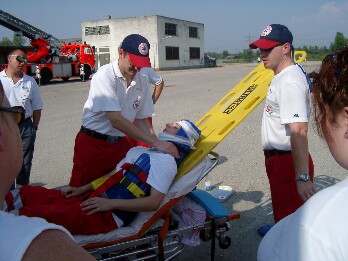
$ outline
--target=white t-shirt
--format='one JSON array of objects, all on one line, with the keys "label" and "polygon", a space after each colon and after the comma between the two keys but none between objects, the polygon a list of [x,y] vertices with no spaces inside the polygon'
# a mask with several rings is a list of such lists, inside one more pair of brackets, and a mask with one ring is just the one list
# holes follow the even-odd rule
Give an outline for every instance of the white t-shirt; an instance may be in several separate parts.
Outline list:
[{"label": "white t-shirt", "polygon": [[97,73],[92,77],[90,90],[88,98],[84,106],[82,125],[85,127],[104,134],[115,136],[125,136],[122,132],[112,127],[111,123],[107,117],[106,112],[113,111],[120,111],[123,117],[132,122],[136,119],[144,119],[150,117],[154,112],[151,94],[148,89],[144,77],[138,73],[134,77],[129,87],[128,87],[125,79],[120,71],[117,60],[99,68]]},{"label": "white t-shirt", "polygon": [[177,172],[177,166],[174,157],[169,154],[166,154],[162,152],[154,151],[144,147],[135,147],[131,149],[127,152],[126,157],[117,165],[116,170],[119,170],[124,163],[133,163],[143,153],[147,153],[150,157],[150,168],[147,183],[152,187],[158,191],[164,194],[168,193],[169,187],[170,187]]},{"label": "white t-shirt", "polygon": [[143,67],[145,68],[141,68],[140,73],[141,74],[145,77],[147,84],[150,87],[154,87],[162,83],[163,80],[161,76],[160,76],[150,67]]},{"label": "white t-shirt", "polygon": [[25,109],[26,113],[25,114],[25,118],[29,117],[33,115],[33,111],[38,110],[43,110],[43,104],[42,99],[40,95],[39,88],[35,80],[31,77],[23,73],[23,77],[15,85],[11,78],[7,76],[5,70],[0,72],[0,79],[3,86],[5,94],[8,99],[11,106],[21,106]]},{"label": "white t-shirt", "polygon": [[348,260],[348,249],[347,245],[348,239],[348,228],[347,224],[348,216],[348,178],[333,186],[325,189],[319,192],[312,197],[300,208],[295,212],[276,223],[266,235],[261,242],[258,251],[258,261],[276,261],[280,260],[285,261],[301,260],[310,261],[324,261],[339,260],[344,261]]},{"label": "white t-shirt", "polygon": [[290,137],[290,132],[289,123],[300,122],[308,122],[310,114],[310,91],[306,76],[298,65],[291,65],[283,70],[273,78],[267,94],[262,121],[262,144],[264,149],[291,150]]},{"label": "white t-shirt", "polygon": [[40,234],[44,231],[52,229],[61,231],[65,233],[72,238],[71,234],[64,228],[60,226],[53,224],[49,223],[43,219],[39,218],[34,218],[22,216],[15,216],[12,214],[1,211],[0,212],[0,260],[13,261],[20,261],[23,257],[29,246],[34,239]]}]

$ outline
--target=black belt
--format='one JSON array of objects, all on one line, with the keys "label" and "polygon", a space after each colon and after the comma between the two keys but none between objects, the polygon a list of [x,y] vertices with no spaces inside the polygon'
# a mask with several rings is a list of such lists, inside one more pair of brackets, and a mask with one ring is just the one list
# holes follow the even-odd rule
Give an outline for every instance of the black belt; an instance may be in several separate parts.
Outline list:
[{"label": "black belt", "polygon": [[282,155],[291,154],[291,151],[278,150],[274,149],[272,150],[264,150],[264,154],[266,158],[274,156],[278,156]]},{"label": "black belt", "polygon": [[25,123],[32,122],[32,120],[30,116],[26,118],[20,123],[19,127],[20,126],[21,126],[25,124]]},{"label": "black belt", "polygon": [[106,141],[112,143],[112,142],[116,142],[122,139],[123,137],[116,136],[112,136],[104,134],[88,129],[83,126],[81,126],[80,132],[87,135],[87,136],[94,137],[94,138]]}]

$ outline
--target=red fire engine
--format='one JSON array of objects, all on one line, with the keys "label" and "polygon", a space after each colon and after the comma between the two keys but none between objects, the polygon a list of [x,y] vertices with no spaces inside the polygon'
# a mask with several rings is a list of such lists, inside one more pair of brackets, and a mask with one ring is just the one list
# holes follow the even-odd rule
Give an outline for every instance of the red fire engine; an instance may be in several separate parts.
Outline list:
[{"label": "red fire engine", "polygon": [[[30,39],[30,44],[36,49],[33,51],[27,51],[27,57],[28,63],[25,68],[25,73],[37,79],[42,84],[48,84],[52,78],[61,78],[66,81],[73,76],[78,76],[83,80],[87,80],[94,70],[95,60],[95,55],[94,48],[85,43],[83,44],[72,43],[62,45],[58,39],[23,21],[1,10],[0,11],[0,24],[19,35],[24,36]],[[1,67],[7,67],[5,65]]]}]

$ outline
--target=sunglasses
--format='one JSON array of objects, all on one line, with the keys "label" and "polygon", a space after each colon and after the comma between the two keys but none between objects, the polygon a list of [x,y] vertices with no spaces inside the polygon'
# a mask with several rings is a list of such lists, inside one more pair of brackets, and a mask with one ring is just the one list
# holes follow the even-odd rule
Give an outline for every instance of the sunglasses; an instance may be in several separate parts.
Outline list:
[{"label": "sunglasses", "polygon": [[279,46],[285,45],[283,44],[279,44],[271,48],[267,49],[261,49],[260,47],[260,52],[267,53],[273,52],[272,51],[273,49]]},{"label": "sunglasses", "polygon": [[12,55],[10,56],[15,56],[17,61],[20,63],[26,63],[24,64],[28,63],[27,59],[21,56],[17,55]]},{"label": "sunglasses", "polygon": [[4,107],[0,106],[0,111],[10,112],[11,113],[13,118],[18,125],[19,125],[24,121],[25,117],[25,109],[23,107],[19,106],[11,107],[12,108]]}]

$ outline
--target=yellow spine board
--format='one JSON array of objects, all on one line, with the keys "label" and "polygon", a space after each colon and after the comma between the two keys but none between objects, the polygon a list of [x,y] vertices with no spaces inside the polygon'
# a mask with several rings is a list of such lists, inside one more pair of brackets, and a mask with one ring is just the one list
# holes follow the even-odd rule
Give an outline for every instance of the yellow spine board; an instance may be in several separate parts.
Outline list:
[{"label": "yellow spine board", "polygon": [[[273,71],[264,67],[263,63],[261,63],[235,86],[211,109],[199,120],[196,124],[202,132],[199,140],[197,141],[195,146],[197,149],[190,152],[180,165],[175,179],[179,178],[189,171],[197,164],[224,139],[239,123],[261,103],[266,96],[269,86],[274,75]],[[295,51],[295,62],[300,63],[306,59],[306,51]]]}]

